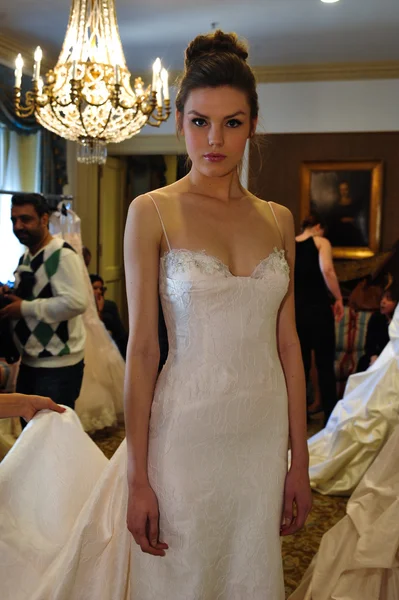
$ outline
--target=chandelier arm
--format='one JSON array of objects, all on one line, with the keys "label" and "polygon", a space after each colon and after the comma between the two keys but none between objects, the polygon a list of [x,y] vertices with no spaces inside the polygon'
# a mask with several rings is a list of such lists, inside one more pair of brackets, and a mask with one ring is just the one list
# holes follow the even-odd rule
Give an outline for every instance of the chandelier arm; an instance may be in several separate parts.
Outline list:
[{"label": "chandelier arm", "polygon": [[[165,100],[165,114],[162,114],[162,109],[158,109],[158,114],[156,115],[151,114],[147,123],[151,126],[156,127],[160,127],[161,123],[165,121],[169,118],[171,111],[170,105],[170,101]],[[155,122],[151,122],[150,119],[152,116],[155,120]]]},{"label": "chandelier arm", "polygon": [[[36,99],[36,111],[38,106],[40,108],[45,108],[50,102],[50,100],[48,96],[47,95],[47,100],[39,100],[39,98]],[[43,95],[44,97],[44,94]]]},{"label": "chandelier arm", "polygon": [[161,124],[161,121],[157,121],[153,122],[149,118],[146,123],[146,125],[148,125],[152,127],[159,128]]},{"label": "chandelier arm", "polygon": [[15,111],[17,116],[22,118],[26,118],[32,115],[35,111],[35,107],[30,105],[28,106],[23,106],[21,103],[21,91],[19,87],[14,87],[14,101]]},{"label": "chandelier arm", "polygon": [[135,102],[131,105],[125,104],[123,100],[118,99],[118,101],[117,106],[121,107],[124,110],[131,110],[134,108],[136,108],[136,113],[141,103]]}]

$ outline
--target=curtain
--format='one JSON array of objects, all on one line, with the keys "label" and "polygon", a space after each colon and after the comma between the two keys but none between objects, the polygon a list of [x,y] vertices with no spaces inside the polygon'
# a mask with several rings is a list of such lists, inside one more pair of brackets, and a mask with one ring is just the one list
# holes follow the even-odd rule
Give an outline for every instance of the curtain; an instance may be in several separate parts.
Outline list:
[{"label": "curtain", "polygon": [[[20,136],[4,127],[0,127],[0,189],[15,191],[39,191],[40,187],[40,134],[25,136]],[[0,282],[5,283],[14,281],[13,273],[18,263],[19,258],[25,249],[13,234],[10,217],[11,213],[11,195],[0,195]]]},{"label": "curtain", "polygon": [[43,194],[62,194],[64,185],[68,184],[67,173],[67,144],[66,140],[45,129],[42,129],[41,136],[41,178],[40,189]]}]

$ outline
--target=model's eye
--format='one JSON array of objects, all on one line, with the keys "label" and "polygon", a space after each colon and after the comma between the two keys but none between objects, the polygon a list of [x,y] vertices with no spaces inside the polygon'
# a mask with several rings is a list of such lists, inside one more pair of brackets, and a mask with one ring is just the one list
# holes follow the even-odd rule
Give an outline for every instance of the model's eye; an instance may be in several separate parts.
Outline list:
[{"label": "model's eye", "polygon": [[192,119],[192,123],[198,127],[202,127],[206,125],[206,120],[202,118],[197,118],[199,117]]},{"label": "model's eye", "polygon": [[241,121],[237,119],[229,119],[231,120],[227,121],[226,125],[231,128],[236,128],[242,125],[242,121]]}]

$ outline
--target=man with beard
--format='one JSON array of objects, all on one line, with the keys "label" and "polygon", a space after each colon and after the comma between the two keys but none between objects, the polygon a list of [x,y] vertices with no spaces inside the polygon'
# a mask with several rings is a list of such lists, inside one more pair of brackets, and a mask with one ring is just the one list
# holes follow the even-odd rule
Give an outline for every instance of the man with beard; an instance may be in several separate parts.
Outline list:
[{"label": "man with beard", "polygon": [[87,295],[84,282],[82,261],[70,245],[60,238],[52,237],[48,227],[50,209],[43,195],[19,193],[12,197],[11,217],[14,234],[27,249],[21,258],[15,274],[15,286],[12,293],[6,292],[6,305],[0,312],[0,318],[10,320],[14,339],[21,355],[21,363],[17,381],[17,393],[48,396],[56,402],[73,408],[79,395],[83,377],[85,332],[81,315],[87,307]]}]

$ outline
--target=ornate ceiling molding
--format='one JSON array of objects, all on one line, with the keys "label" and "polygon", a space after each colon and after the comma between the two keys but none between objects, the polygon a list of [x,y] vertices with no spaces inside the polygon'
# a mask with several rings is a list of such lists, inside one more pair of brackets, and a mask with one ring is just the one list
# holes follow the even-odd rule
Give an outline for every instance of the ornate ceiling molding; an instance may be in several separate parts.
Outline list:
[{"label": "ornate ceiling molding", "polygon": [[[329,63],[321,64],[253,67],[258,83],[300,82],[379,79],[399,79],[399,61],[377,61],[375,62]],[[9,32],[1,32],[0,37],[0,63],[14,68],[16,55],[21,52],[25,61],[26,72],[31,73],[33,64],[33,53],[37,43],[33,41],[18,38]],[[42,63],[44,71],[54,67],[58,57],[54,51],[48,49],[43,45],[44,54]],[[170,71],[169,76],[169,81],[172,86],[182,73],[178,71]],[[148,72],[140,75],[148,77]]]},{"label": "ornate ceiling molding", "polygon": [[[377,62],[345,63],[329,63],[302,65],[293,65],[253,67],[254,72],[258,83],[308,82],[319,81],[358,80],[389,79],[399,79],[399,61],[375,61]],[[181,77],[182,72],[178,71],[169,71],[169,77],[170,85],[174,85],[177,80]]]},{"label": "ornate ceiling molding", "polygon": [[325,81],[352,80],[387,79],[395,79],[399,78],[399,61],[375,61],[377,62],[357,63],[330,63],[324,64],[292,65],[269,67],[255,67],[254,72],[259,83],[298,82]]}]

